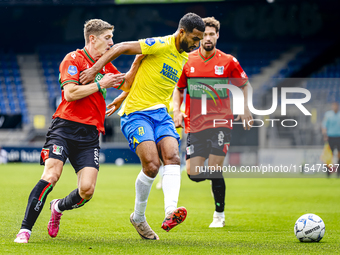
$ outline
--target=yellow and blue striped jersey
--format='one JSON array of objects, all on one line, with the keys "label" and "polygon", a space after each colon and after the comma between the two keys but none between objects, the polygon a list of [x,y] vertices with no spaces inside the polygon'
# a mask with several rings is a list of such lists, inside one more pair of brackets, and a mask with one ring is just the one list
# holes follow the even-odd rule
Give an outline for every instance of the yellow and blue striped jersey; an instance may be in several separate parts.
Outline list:
[{"label": "yellow and blue striped jersey", "polygon": [[142,54],[146,55],[141,64],[137,72],[129,94],[125,100],[119,115],[129,114],[133,112],[146,110],[153,107],[157,108],[162,107],[169,107],[170,100],[175,86],[180,78],[184,65],[188,59],[188,54],[185,52],[179,53],[175,47],[175,35],[171,35],[163,37],[157,37],[139,40],[142,51]]}]

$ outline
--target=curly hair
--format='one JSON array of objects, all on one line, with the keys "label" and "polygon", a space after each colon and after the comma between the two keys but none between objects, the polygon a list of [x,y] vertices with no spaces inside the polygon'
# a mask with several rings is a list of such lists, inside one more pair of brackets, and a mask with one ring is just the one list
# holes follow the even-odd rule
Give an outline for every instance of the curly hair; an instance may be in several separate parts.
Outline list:
[{"label": "curly hair", "polygon": [[203,18],[203,20],[205,24],[205,26],[212,27],[214,27],[216,29],[216,33],[218,33],[220,29],[220,22],[213,17],[205,17],[207,18]]}]

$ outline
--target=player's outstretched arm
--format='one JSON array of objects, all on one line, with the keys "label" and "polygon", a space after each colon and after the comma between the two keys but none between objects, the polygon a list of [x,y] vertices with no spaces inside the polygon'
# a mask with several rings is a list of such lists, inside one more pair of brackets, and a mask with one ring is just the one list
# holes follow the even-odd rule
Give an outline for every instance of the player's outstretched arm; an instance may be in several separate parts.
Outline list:
[{"label": "player's outstretched arm", "polygon": [[107,106],[108,110],[106,111],[106,115],[109,116],[113,114],[114,112],[118,110],[122,103],[128,95],[130,93],[124,91],[117,97]]},{"label": "player's outstretched arm", "polygon": [[244,97],[244,114],[242,115],[238,115],[235,121],[237,121],[241,119],[243,123],[245,123],[244,129],[249,131],[253,124],[253,119],[252,114],[249,109],[248,104],[248,88],[251,86],[249,82],[244,86],[243,85],[242,89]]},{"label": "player's outstretched arm", "polygon": [[125,81],[123,85],[120,89],[126,92],[129,92],[134,80],[136,74],[143,59],[144,59],[145,55],[137,54],[139,55],[136,55],[135,59],[131,66],[129,71],[126,73],[125,77]]},{"label": "player's outstretched arm", "polygon": [[82,84],[86,84],[94,80],[95,77],[98,72],[108,63],[112,61],[122,54],[131,55],[137,54],[141,54],[142,52],[139,41],[134,41],[132,42],[123,42],[115,45],[102,56],[101,57],[92,67],[88,69],[83,71],[80,75],[80,81]]},{"label": "player's outstretched arm", "polygon": [[117,74],[109,73],[104,76],[99,82],[93,83],[86,85],[78,85],[75,83],[69,83],[65,85],[64,86],[64,94],[65,100],[69,102],[81,99],[94,93],[99,91],[99,90],[103,88],[107,88],[115,86],[123,81],[125,74]]},{"label": "player's outstretched arm", "polygon": [[181,112],[180,108],[183,101],[183,97],[184,91],[179,89],[176,86],[174,91],[173,98],[173,107],[174,123],[176,128],[180,127],[184,128],[183,127],[182,123],[184,118],[186,117],[184,113],[182,112]]}]

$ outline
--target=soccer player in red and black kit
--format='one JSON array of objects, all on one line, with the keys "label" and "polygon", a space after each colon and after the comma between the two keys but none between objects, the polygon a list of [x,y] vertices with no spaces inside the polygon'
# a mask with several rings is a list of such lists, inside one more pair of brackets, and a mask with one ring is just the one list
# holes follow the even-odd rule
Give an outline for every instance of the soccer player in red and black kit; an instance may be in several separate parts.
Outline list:
[{"label": "soccer player in red and black kit", "polygon": [[[208,169],[222,169],[223,163],[231,138],[232,121],[234,117],[230,108],[229,92],[225,89],[221,89],[215,88],[215,84],[225,84],[230,83],[242,89],[245,99],[247,99],[249,82],[247,77],[236,58],[215,48],[217,40],[219,36],[220,23],[213,17],[203,18],[205,25],[204,37],[199,49],[189,54],[189,60],[185,65],[180,79],[174,92],[174,121],[176,127],[182,126],[183,117],[185,124],[185,132],[188,133],[186,154],[187,158],[186,163],[187,172],[190,179],[196,182],[207,180],[211,180],[213,193],[215,202],[215,211],[213,217],[213,221],[209,227],[223,227],[225,224],[224,208],[225,204],[225,182],[221,171],[217,171],[212,174],[210,172],[199,171],[195,170],[204,166],[204,162],[208,157]],[[253,119],[247,105],[247,100],[245,100],[245,110],[244,115],[239,115],[236,120],[242,119],[245,129],[250,129]],[[201,97],[203,93],[207,98],[207,115],[201,114]],[[180,111],[180,106],[183,100],[184,88],[187,88],[185,114]],[[219,119],[228,120],[228,123],[223,125],[214,125],[214,119]]]},{"label": "soccer player in red and black kit", "polygon": [[96,76],[95,80],[89,84],[81,85],[79,81],[79,73],[93,66],[96,61],[113,45],[113,26],[101,19],[93,19],[86,22],[84,26],[85,48],[68,53],[60,65],[60,82],[62,93],[62,101],[53,116],[53,120],[46,136],[46,141],[41,152],[41,164],[45,166],[42,176],[29,195],[27,207],[20,231],[14,241],[18,243],[27,243],[31,235],[31,231],[44,205],[47,196],[52,190],[61,175],[64,164],[68,158],[78,177],[78,188],[62,199],[55,199],[50,203],[51,217],[48,226],[48,232],[51,237],[57,237],[62,211],[74,209],[82,206],[90,200],[94,192],[99,166],[99,134],[104,132],[104,123],[106,107],[105,98],[107,88],[113,87],[128,90],[140,63],[141,57],[137,57],[130,70],[126,75],[121,73],[109,62]]}]

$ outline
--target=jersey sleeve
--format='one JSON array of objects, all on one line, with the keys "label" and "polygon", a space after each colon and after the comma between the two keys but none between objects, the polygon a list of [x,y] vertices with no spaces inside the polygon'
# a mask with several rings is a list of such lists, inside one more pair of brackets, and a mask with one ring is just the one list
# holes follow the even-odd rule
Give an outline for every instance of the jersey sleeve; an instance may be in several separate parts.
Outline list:
[{"label": "jersey sleeve", "polygon": [[248,78],[246,74],[240,65],[238,61],[235,57],[231,57],[234,59],[232,59],[230,67],[231,67],[230,76],[230,80],[232,84],[238,87],[242,87],[246,85],[248,81]]},{"label": "jersey sleeve", "polygon": [[119,74],[122,72],[118,71],[118,70],[111,62],[109,63],[105,66],[105,73],[108,73]]},{"label": "jersey sleeve", "polygon": [[182,74],[181,75],[179,79],[177,84],[177,88],[180,90],[182,90],[186,88],[187,88],[187,77],[186,72],[188,68],[188,63],[186,63],[183,68]]},{"label": "jersey sleeve", "polygon": [[67,54],[66,56],[62,62],[61,62],[59,70],[60,72],[60,77],[59,81],[61,86],[62,87],[69,83],[74,83],[79,84],[79,74],[82,67],[82,62],[80,56],[78,55],[74,52]]},{"label": "jersey sleeve", "polygon": [[151,38],[143,39],[139,40],[140,45],[142,50],[142,54],[148,55],[149,54],[160,54],[164,53],[164,49],[165,49],[169,46],[166,40],[161,37],[154,37],[156,38]]},{"label": "jersey sleeve", "polygon": [[74,83],[79,84],[79,73],[81,69],[81,63],[82,63],[79,56],[74,52],[68,54],[61,63],[59,68],[60,74],[60,80],[59,80],[61,87],[62,87],[69,83]]}]

